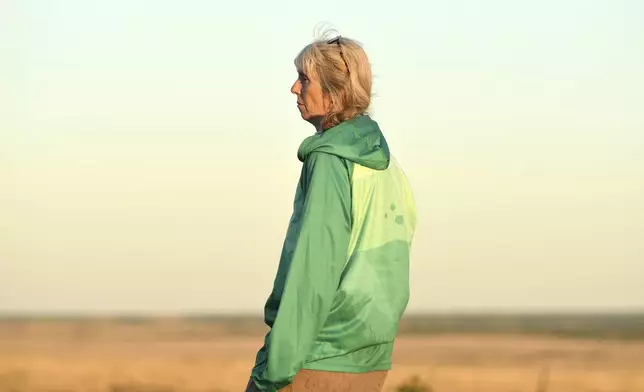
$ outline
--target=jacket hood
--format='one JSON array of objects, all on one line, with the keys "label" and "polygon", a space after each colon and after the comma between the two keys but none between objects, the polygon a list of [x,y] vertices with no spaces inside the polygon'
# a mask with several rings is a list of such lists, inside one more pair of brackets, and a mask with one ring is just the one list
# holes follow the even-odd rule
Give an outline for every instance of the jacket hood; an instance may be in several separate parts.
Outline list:
[{"label": "jacket hood", "polygon": [[322,152],[338,156],[366,167],[377,170],[384,170],[389,166],[390,156],[388,145],[377,123],[367,115],[359,115],[333,127],[309,137],[303,141],[298,150],[298,159],[304,163],[307,156],[314,152]]}]

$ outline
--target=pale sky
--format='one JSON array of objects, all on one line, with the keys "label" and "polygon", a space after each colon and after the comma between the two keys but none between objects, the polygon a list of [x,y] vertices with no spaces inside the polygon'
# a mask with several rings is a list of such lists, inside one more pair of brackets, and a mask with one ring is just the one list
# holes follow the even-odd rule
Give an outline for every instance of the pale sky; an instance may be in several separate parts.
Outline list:
[{"label": "pale sky", "polygon": [[535,310],[623,310],[644,307],[644,3],[640,1],[384,1],[164,1],[8,0],[0,9],[0,312],[148,312],[239,311],[260,313],[272,286],[300,169],[295,150],[314,129],[301,120],[289,89],[296,76],[292,58],[311,40],[317,22],[325,22],[365,45],[375,73],[373,112],[414,189],[420,217],[413,248],[410,311]]}]

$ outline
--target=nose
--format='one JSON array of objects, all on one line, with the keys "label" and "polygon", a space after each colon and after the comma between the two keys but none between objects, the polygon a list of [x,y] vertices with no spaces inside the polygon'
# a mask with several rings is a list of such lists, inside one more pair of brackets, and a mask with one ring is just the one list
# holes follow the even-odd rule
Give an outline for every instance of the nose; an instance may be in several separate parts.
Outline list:
[{"label": "nose", "polygon": [[301,85],[299,80],[296,80],[292,86],[290,91],[291,91],[292,94],[299,95],[301,90]]}]

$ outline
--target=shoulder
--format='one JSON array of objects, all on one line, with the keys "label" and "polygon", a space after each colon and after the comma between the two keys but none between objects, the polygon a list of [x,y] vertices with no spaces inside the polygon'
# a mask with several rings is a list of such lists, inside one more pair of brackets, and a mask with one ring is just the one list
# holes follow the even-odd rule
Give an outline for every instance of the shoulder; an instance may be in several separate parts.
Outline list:
[{"label": "shoulder", "polygon": [[316,151],[309,154],[306,158],[304,162],[304,166],[312,169],[317,168],[332,169],[346,166],[347,160],[336,155],[331,154],[324,152],[320,152]]},{"label": "shoulder", "polygon": [[306,177],[310,180],[313,176],[318,177],[322,177],[332,175],[341,175],[349,180],[352,168],[352,163],[345,159],[335,155],[324,152],[311,152],[306,158],[304,162],[304,172],[306,173]]}]

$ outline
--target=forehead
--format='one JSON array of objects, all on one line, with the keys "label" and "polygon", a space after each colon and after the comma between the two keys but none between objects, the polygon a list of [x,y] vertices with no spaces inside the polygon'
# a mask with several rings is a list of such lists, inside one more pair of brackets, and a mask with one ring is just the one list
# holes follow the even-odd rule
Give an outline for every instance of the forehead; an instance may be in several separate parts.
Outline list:
[{"label": "forehead", "polygon": [[315,75],[314,72],[307,72],[307,70],[297,67],[296,68],[296,72],[297,70],[298,77],[304,77],[309,80],[312,81],[318,80],[317,79]]},{"label": "forehead", "polygon": [[294,62],[297,72],[304,75],[311,76],[315,75],[315,63],[316,63],[313,49],[313,45],[308,45],[297,55]]},{"label": "forehead", "polygon": [[296,63],[295,66],[296,70],[298,74],[305,75],[309,74],[309,71],[305,65],[301,63]]}]

